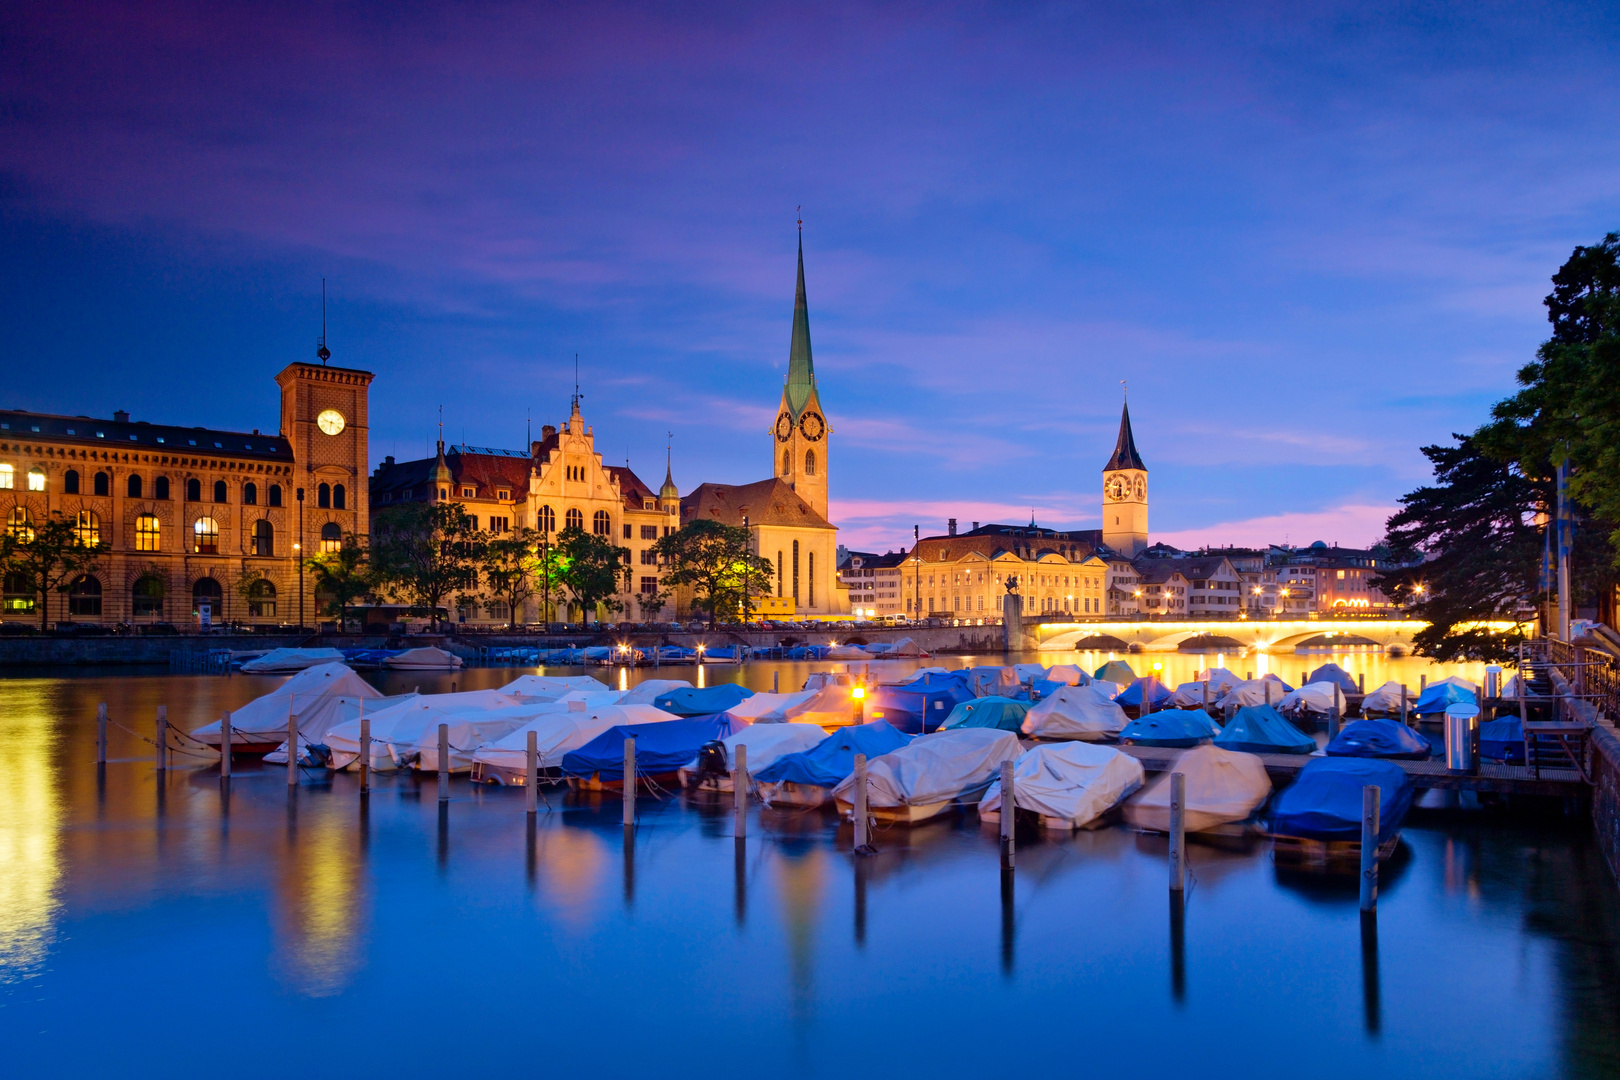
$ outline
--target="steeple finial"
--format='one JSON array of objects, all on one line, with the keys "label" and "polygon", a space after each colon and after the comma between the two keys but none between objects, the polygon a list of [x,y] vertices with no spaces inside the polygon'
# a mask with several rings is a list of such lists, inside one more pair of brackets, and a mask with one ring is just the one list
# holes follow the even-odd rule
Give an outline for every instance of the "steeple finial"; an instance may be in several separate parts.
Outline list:
[{"label": "steeple finial", "polygon": [[321,334],[316,353],[324,367],[331,355],[326,343],[326,279],[322,277],[322,321]]},{"label": "steeple finial", "polygon": [[672,478],[672,432],[668,432],[666,444],[666,477],[660,489],[660,499],[666,503],[672,501],[679,503],[679,492]]}]

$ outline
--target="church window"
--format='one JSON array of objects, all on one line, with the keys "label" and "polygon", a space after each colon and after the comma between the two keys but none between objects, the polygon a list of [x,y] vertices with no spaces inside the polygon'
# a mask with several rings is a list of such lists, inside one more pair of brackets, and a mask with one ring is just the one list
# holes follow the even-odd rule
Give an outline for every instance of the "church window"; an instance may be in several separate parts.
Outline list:
[{"label": "church window", "polygon": [[127,484],[127,497],[134,499],[138,499],[142,497],[143,489],[142,478],[137,474],[131,474],[128,479]]},{"label": "church window", "polygon": [[344,485],[339,484],[334,486],[333,491],[333,508],[338,509],[346,509],[346,490]]},{"label": "church window", "polygon": [[544,534],[548,534],[554,531],[556,526],[554,510],[548,505],[544,505],[538,510],[537,521],[540,531]]},{"label": "church window", "polygon": [[812,450],[807,450],[805,456],[805,472],[807,476],[814,476],[816,472],[816,463],[815,452]]},{"label": "church window", "polygon": [[808,589],[807,606],[814,607],[815,603],[815,556],[813,551],[807,554],[808,563],[807,567],[808,579],[807,583]]},{"label": "church window", "polygon": [[195,478],[187,479],[186,486],[186,500],[194,502],[201,501],[201,483],[199,479]]},{"label": "church window", "polygon": [[782,462],[782,467],[781,471],[783,475],[788,475],[792,472],[791,459],[791,450],[784,450]]},{"label": "church window", "polygon": [[565,518],[565,527],[583,530],[584,522],[582,511],[577,508],[569,508],[566,513]]},{"label": "church window", "polygon": [[[106,472],[98,471],[93,478],[93,493],[98,496],[108,496],[110,492],[110,477]],[[0,480],[5,479],[4,473],[0,473]]]},{"label": "church window", "polygon": [[215,520],[209,517],[201,517],[194,523],[195,545],[195,552],[202,554],[217,554],[219,550],[219,529]]},{"label": "church window", "polygon": [[282,490],[280,484],[271,484],[268,490],[268,505],[272,507],[278,507],[282,505]]},{"label": "church window", "polygon": [[776,558],[776,569],[777,585],[776,594],[779,598],[783,596],[784,584],[784,559],[782,550],[778,550]]},{"label": "church window", "polygon": [[228,500],[228,489],[226,481],[220,480],[215,482],[213,490],[213,501],[216,503],[226,503]]},{"label": "church window", "polygon": [[250,481],[244,485],[242,501],[244,505],[257,505],[257,489],[256,484]]},{"label": "church window", "polygon": [[70,469],[65,472],[63,478],[63,492],[67,494],[79,494],[79,482],[80,480],[78,472]]}]

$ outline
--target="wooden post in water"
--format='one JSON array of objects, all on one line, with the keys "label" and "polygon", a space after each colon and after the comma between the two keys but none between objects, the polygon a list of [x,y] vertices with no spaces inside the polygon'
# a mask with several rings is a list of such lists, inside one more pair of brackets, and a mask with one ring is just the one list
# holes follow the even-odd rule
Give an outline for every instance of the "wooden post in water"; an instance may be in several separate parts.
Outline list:
[{"label": "wooden post in water", "polygon": [[297,741],[298,731],[296,717],[289,706],[289,711],[287,727],[287,784],[289,788],[296,786],[298,782],[297,763]]},{"label": "wooden post in water", "polygon": [[1364,672],[1358,674],[1358,692],[1365,696],[1365,690],[1366,674]]},{"label": "wooden post in water", "polygon": [[537,741],[537,732],[531,729],[526,734],[526,772],[525,776],[526,798],[526,813],[532,816],[537,813],[538,760]]},{"label": "wooden post in water", "polygon": [[1408,690],[1404,682],[1401,685],[1401,718],[1403,724],[1410,726],[1408,702]]},{"label": "wooden post in water", "polygon": [[369,717],[364,716],[362,704],[362,714],[360,719],[359,755],[360,777],[360,792],[364,797],[370,794],[371,721]]},{"label": "wooden post in water", "polygon": [[1378,848],[1379,840],[1380,790],[1378,786],[1368,785],[1363,787],[1363,805],[1361,835],[1360,870],[1360,892],[1359,905],[1362,912],[1373,912],[1376,908],[1378,880]]},{"label": "wooden post in water", "polygon": [[734,766],[732,771],[734,811],[734,837],[742,840],[746,835],[748,796],[747,745],[738,744],[734,749]]},{"label": "wooden post in water", "polygon": [[1207,677],[1203,682],[1203,708],[1207,715],[1210,706],[1210,682]]},{"label": "wooden post in water", "polygon": [[854,781],[852,795],[852,811],[854,822],[854,851],[860,853],[869,846],[867,806],[867,759],[865,754],[856,754],[854,760]]},{"label": "wooden post in water", "polygon": [[1424,673],[1420,675],[1420,696],[1426,691],[1427,675]]},{"label": "wooden post in water", "polygon": [[626,737],[624,745],[623,786],[623,825],[627,828],[635,826],[636,792],[637,782],[635,752],[635,739]]},{"label": "wooden post in water", "polygon": [[1328,737],[1330,741],[1338,735],[1341,715],[1341,692],[1337,684],[1334,684],[1334,691],[1333,704],[1328,713]]},{"label": "wooden post in water", "polygon": [[1251,669],[1246,672],[1246,681],[1253,681],[1254,673]]},{"label": "wooden post in water", "polygon": [[441,804],[449,801],[449,740],[447,723],[439,723],[438,728],[438,799]]},{"label": "wooden post in water", "polygon": [[1173,893],[1183,893],[1185,888],[1185,775],[1177,772],[1171,774],[1170,807],[1169,868],[1170,873],[1169,888]]},{"label": "wooden post in water", "polygon": [[167,764],[167,722],[166,705],[157,706],[156,726],[155,766],[157,771],[162,772],[166,770]]},{"label": "wooden post in water", "polygon": [[231,714],[227,711],[221,717],[221,748],[220,771],[221,779],[228,780],[231,774],[232,754],[232,737]]},{"label": "wooden post in water", "polygon": [[1000,834],[1004,864],[1011,866],[1013,857],[1015,840],[1015,818],[1016,806],[1015,795],[1014,762],[1010,760],[1004,760],[1001,764],[1000,772],[1001,786],[1001,809]]},{"label": "wooden post in water", "polygon": [[772,693],[779,693],[779,671],[773,671],[773,684]]},{"label": "wooden post in water", "polygon": [[97,753],[96,764],[103,767],[107,762],[107,734],[108,714],[106,702],[98,704],[97,715]]}]

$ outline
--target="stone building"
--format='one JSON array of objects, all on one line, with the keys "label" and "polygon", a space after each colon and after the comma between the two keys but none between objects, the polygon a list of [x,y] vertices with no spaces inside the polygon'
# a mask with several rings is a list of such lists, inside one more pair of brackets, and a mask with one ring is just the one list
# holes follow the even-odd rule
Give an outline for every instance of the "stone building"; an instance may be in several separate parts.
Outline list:
[{"label": "stone building", "polygon": [[910,618],[1000,619],[1002,598],[1010,579],[1017,578],[1016,591],[1023,596],[1025,614],[1065,613],[1100,619],[1105,612],[1105,597],[1108,591],[1109,564],[1095,545],[1095,531],[1063,532],[1031,526],[976,525],[970,532],[921,538],[903,564],[901,577],[902,613]]},{"label": "stone building", "polygon": [[887,553],[845,552],[838,573],[839,580],[848,592],[851,613],[858,618],[890,618],[904,614],[904,594],[901,581],[903,565],[909,556],[905,551],[892,551]]},{"label": "stone building", "polygon": [[13,535],[25,534],[57,513],[76,524],[82,537],[111,545],[95,570],[74,580],[68,595],[25,595],[20,582],[7,578],[2,612],[5,620],[38,623],[42,602],[50,622],[171,623],[182,629],[196,626],[205,604],[212,622],[312,625],[318,617],[315,596],[299,567],[301,557],[341,545],[343,536],[370,530],[363,481],[367,461],[369,372],[296,362],[276,376],[281,394],[280,429],[274,434],[152,424],[116,411],[112,419],[0,411],[0,512]]}]

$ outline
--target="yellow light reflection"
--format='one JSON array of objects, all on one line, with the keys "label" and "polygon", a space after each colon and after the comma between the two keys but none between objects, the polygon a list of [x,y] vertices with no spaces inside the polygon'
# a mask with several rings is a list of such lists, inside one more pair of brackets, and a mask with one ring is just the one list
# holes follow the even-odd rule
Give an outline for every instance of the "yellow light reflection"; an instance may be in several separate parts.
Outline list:
[{"label": "yellow light reflection", "polygon": [[286,859],[280,884],[280,958],[286,977],[300,992],[312,997],[328,997],[343,991],[364,962],[364,866],[356,850],[357,840],[351,823],[324,814],[309,826],[302,823]]},{"label": "yellow light reflection", "polygon": [[43,687],[15,686],[5,697],[4,708],[0,710],[0,984],[29,978],[44,961],[54,936],[54,923],[60,904],[58,895],[62,874],[59,833],[63,807],[55,787],[51,756],[53,741]]}]

